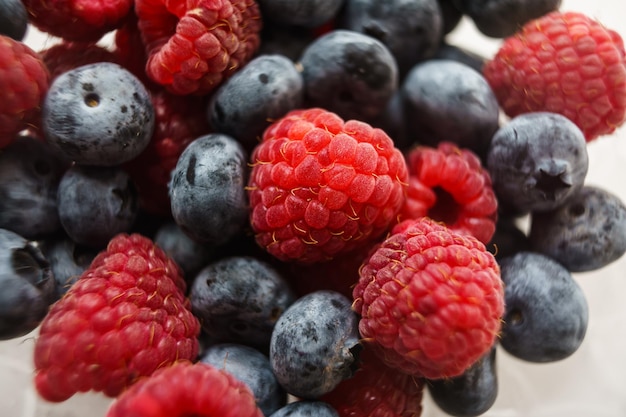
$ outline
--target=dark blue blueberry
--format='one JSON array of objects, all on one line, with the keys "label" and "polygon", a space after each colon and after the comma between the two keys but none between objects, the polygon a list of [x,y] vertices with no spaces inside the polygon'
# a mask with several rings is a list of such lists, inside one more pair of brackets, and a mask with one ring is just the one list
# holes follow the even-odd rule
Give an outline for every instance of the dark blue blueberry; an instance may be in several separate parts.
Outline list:
[{"label": "dark blue blueberry", "polygon": [[245,190],[247,179],[247,155],[241,144],[229,135],[213,133],[196,138],[181,154],[172,173],[169,188],[172,214],[175,221],[191,238],[209,245],[218,246],[226,243],[242,231],[248,217],[247,197]]},{"label": "dark blue blueberry", "polygon": [[367,122],[381,113],[398,87],[398,69],[395,59],[387,47],[380,41],[372,37],[358,32],[346,30],[334,30],[318,38],[307,47],[300,58],[305,91],[305,98],[310,105],[324,108],[337,114],[344,119],[355,119]]},{"label": "dark blue blueberry", "polygon": [[482,73],[482,69],[486,60],[486,58],[479,55],[462,47],[444,42],[439,45],[439,46],[432,59],[439,59],[452,60],[466,65],[472,68],[477,72]]},{"label": "dark blue blueberry", "polygon": [[5,340],[25,335],[35,329],[43,319],[48,311],[49,305],[56,300],[55,281],[48,262],[36,244],[11,231],[4,229],[0,229],[0,340]]},{"label": "dark blue blueberry", "polygon": [[401,76],[405,74],[417,63],[433,56],[442,36],[442,20],[441,13],[437,0],[346,0],[346,4],[342,14],[341,27],[350,30],[363,33],[377,39],[386,45],[395,58]]},{"label": "dark blue blueberry", "polygon": [[245,345],[229,343],[211,345],[202,352],[199,360],[210,365],[228,372],[247,385],[253,393],[257,404],[265,416],[268,416],[283,406],[287,403],[287,394],[278,383],[270,365],[269,358],[260,351]]},{"label": "dark blue blueberry", "polygon": [[256,55],[281,55],[291,59],[294,63],[299,59],[302,53],[309,43],[316,39],[313,30],[301,27],[280,25],[275,23],[264,25],[260,35],[261,37],[261,42]]},{"label": "dark blue blueberry", "polygon": [[585,336],[588,323],[588,307],[584,293],[567,269],[553,259],[541,254],[530,252],[521,252],[513,256],[500,260],[501,274],[505,289],[505,309],[500,345],[509,353],[522,360],[541,363],[557,361],[566,358],[575,352],[581,344]]},{"label": "dark blue blueberry", "polygon": [[257,0],[264,20],[271,22],[275,22],[283,25],[313,28],[320,26],[332,20],[338,13],[344,3],[344,0],[300,0],[296,1],[290,0]]},{"label": "dark blue blueberry", "polygon": [[57,188],[65,170],[69,167],[69,163],[57,154],[49,144],[37,139],[24,136],[17,139],[0,153],[0,228],[11,230],[24,237],[30,239],[40,238],[55,233],[61,229],[57,207]]},{"label": "dark blue blueberry", "polygon": [[432,398],[437,406],[448,415],[462,417],[472,417],[481,415],[488,411],[494,404],[498,393],[498,382],[496,364],[496,350],[495,345],[490,351],[459,376],[447,379],[429,380],[426,385]]},{"label": "dark blue blueberry", "polygon": [[18,41],[22,41],[25,36],[28,26],[28,14],[23,2],[20,0],[0,0],[0,34],[8,36]]},{"label": "dark blue blueberry", "polygon": [[289,111],[302,106],[304,95],[304,91],[302,77],[291,60],[281,55],[261,55],[252,60],[244,67],[230,78],[212,95],[208,108],[208,116],[209,122],[215,131],[232,136],[243,144],[249,152],[259,142],[264,130],[269,126],[271,122],[281,117]]},{"label": "dark blue blueberry", "polygon": [[519,115],[504,125],[494,134],[487,156],[486,165],[492,180],[494,190],[502,206],[509,206],[512,211],[520,213],[551,210],[563,204],[582,188],[588,169],[588,157],[585,138],[580,129],[566,117],[558,114],[546,112],[536,112]]},{"label": "dark blue blueberry", "polygon": [[69,237],[79,244],[95,248],[102,248],[106,246],[110,239],[118,233],[129,232],[138,214],[138,196],[137,191],[127,173],[118,167],[91,167],[75,165],[66,171],[58,187],[57,201],[60,219],[63,228]]},{"label": "dark blue blueberry", "polygon": [[463,16],[463,12],[461,12],[455,3],[456,0],[437,0],[441,11],[442,19],[442,37],[453,31],[457,27],[461,20]]},{"label": "dark blue blueberry", "polygon": [[530,250],[530,242],[527,235],[518,225],[515,217],[510,217],[499,214],[497,220],[495,233],[486,248],[491,251],[497,259],[500,259],[511,256],[519,252]]},{"label": "dark blue blueberry", "polygon": [[339,417],[338,413],[332,406],[325,402],[317,400],[302,400],[289,403],[272,414],[268,417]]},{"label": "dark blue blueberry", "polygon": [[102,62],[79,67],[64,73],[55,78],[44,100],[42,120],[44,132],[48,141],[77,163],[86,165],[109,166],[118,165],[134,158],[145,149],[151,138],[154,129],[155,117],[154,109],[148,92],[139,79],[122,67],[114,63]]},{"label": "dark blue blueberry", "polygon": [[293,302],[295,297],[283,277],[269,264],[248,256],[234,256],[213,262],[204,267],[195,278],[190,289],[190,297],[192,310],[202,323],[202,327],[209,338],[216,342],[229,342],[245,344],[262,350],[267,349],[274,326],[281,315]]},{"label": "dark blue blueberry", "polygon": [[484,156],[493,135],[499,127],[499,107],[497,99],[484,77],[469,66],[452,60],[429,60],[413,67],[402,84],[401,89],[405,110],[405,116],[408,126],[407,133],[426,145],[435,146],[442,141],[455,142],[459,147],[468,148],[480,156]]},{"label": "dark blue blueberry", "polygon": [[361,349],[358,328],[358,317],[351,308],[351,300],[336,291],[320,290],[308,294],[295,301],[280,317],[273,331],[270,346],[270,363],[279,382],[288,393],[304,399],[314,399],[333,390],[340,382],[352,376],[358,367],[358,353]]},{"label": "dark blue blueberry", "polygon": [[416,144],[415,138],[408,135],[406,129],[406,123],[402,97],[399,91],[396,91],[387,104],[381,114],[369,122],[372,126],[382,129],[393,141],[396,148],[404,151],[409,149]]},{"label": "dark blue blueberry", "polygon": [[626,207],[618,196],[608,191],[598,187],[586,185],[576,194],[564,204],[553,211],[532,213],[531,218],[531,226],[529,236],[529,240],[533,249],[555,259],[572,272],[583,272],[599,269],[619,259],[626,251]]}]

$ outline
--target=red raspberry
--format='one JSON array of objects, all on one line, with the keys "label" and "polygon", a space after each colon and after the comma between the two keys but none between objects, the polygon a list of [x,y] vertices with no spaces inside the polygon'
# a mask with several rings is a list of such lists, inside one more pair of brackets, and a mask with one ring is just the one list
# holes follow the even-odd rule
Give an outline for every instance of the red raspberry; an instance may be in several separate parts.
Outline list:
[{"label": "red raspberry", "polygon": [[67,399],[77,392],[100,391],[113,398],[141,377],[150,375],[157,369],[183,359],[195,359],[198,352],[199,321],[191,314],[189,300],[184,296],[185,284],[178,266],[147,238],[137,234],[129,235],[121,234],[112,239],[106,249],[97,255],[89,267],[61,299],[53,305],[42,323],[34,352],[36,389],[42,397],[49,401],[59,402]]},{"label": "red raspberry", "polygon": [[249,61],[260,45],[261,16],[258,5],[255,0],[191,0],[184,2],[174,2],[162,0],[136,0],[135,8],[139,21],[138,25],[147,49],[148,59],[146,70],[149,77],[175,94],[185,95],[190,94],[204,95],[212,91],[237,70]]},{"label": "red raspberry", "polygon": [[49,72],[39,55],[25,44],[9,37],[0,35],[0,91],[4,92],[0,102],[0,150],[14,141],[19,132],[27,128],[31,124],[39,125],[39,119],[42,103],[49,88],[50,78]]},{"label": "red raspberry", "polygon": [[67,40],[85,42],[99,40],[104,34],[115,29],[122,24],[125,18],[132,9],[134,0],[23,0],[29,15],[29,22],[42,31]]},{"label": "red raspberry", "polygon": [[493,255],[487,251],[482,243],[473,237],[459,234],[427,217],[407,220],[395,226],[390,235],[362,265],[360,279],[353,291],[354,309],[361,317],[359,329],[363,338],[372,342],[377,353],[388,365],[406,373],[431,379],[447,378],[460,375],[491,348],[500,329],[501,319],[504,310],[503,289],[499,268]]},{"label": "red raspberry", "polygon": [[111,51],[95,43],[89,42],[81,42],[63,41],[39,52],[50,73],[51,80],[54,80],[58,75],[83,65],[101,62],[112,62],[117,63],[117,58]]},{"label": "red raspberry", "polygon": [[340,417],[360,417],[379,416],[402,417],[419,417],[422,412],[422,400],[425,381],[387,366],[373,353],[366,342],[365,349],[359,354],[360,366],[352,378],[344,380],[332,391],[321,398],[336,409]]},{"label": "red raspberry", "polygon": [[354,120],[345,122],[335,114],[320,108],[292,111],[266,129],[261,143],[254,149],[252,157],[253,164],[248,187],[251,210],[251,222],[258,244],[278,259],[312,263],[329,260],[335,256],[369,244],[387,231],[402,205],[408,177],[406,163],[403,156],[386,133],[363,122]]},{"label": "red raspberry", "polygon": [[263,413],[256,405],[254,395],[246,385],[227,372],[201,362],[194,363],[182,361],[176,364],[158,370],[153,375],[138,382],[123,393],[119,397],[109,408],[106,417],[210,417],[216,416],[225,417],[263,417]]},{"label": "red raspberry", "polygon": [[491,178],[487,170],[482,167],[480,159],[470,150],[460,148],[449,142],[441,142],[437,147],[419,146],[410,151],[407,158],[409,173],[409,184],[406,201],[400,213],[400,220],[421,218],[427,216],[444,223],[455,232],[472,235],[485,244],[489,242],[495,232],[498,205],[492,186]]},{"label": "red raspberry", "polygon": [[523,113],[537,111],[548,111],[564,115],[574,122],[584,133],[588,142],[600,136],[611,133],[626,120],[626,61],[623,41],[617,33],[604,27],[598,22],[580,13],[555,11],[525,24],[517,34],[505,40],[495,57],[484,65],[483,71],[501,106],[508,116],[513,117]]},{"label": "red raspberry", "polygon": [[169,216],[171,207],[168,191],[168,184],[170,180],[170,175],[184,149],[194,140],[210,130],[205,113],[206,106],[200,97],[176,96],[162,89],[151,92],[152,103],[155,110],[156,121],[153,135],[146,149],[138,156],[123,166],[129,174],[137,187],[142,208],[149,213],[160,216]]}]

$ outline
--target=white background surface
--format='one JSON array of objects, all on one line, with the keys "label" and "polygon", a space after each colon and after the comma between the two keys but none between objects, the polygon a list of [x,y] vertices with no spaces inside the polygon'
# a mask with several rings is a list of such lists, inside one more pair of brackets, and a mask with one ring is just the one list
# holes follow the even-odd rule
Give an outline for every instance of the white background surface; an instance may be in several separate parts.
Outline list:
[{"label": "white background surface", "polygon": [[[497,363],[500,391],[495,406],[484,415],[488,417],[626,417],[626,256],[621,259],[598,271],[574,275],[588,298],[590,320],[586,338],[579,350],[572,356],[562,361],[549,364],[532,364],[517,360],[500,350]],[[53,417],[104,416],[111,400],[95,394],[80,394],[61,404],[50,404],[39,400],[32,386],[32,351],[36,333],[22,338],[0,342],[0,417]],[[613,135],[601,138],[589,144],[590,167],[586,182],[610,190],[626,202],[626,128],[622,127]],[[626,37],[626,3],[614,0],[564,0],[560,9],[584,12]],[[449,38],[450,42],[477,52],[487,57],[493,56],[501,41],[487,38],[478,33],[469,20],[464,20]],[[30,29],[26,42],[37,50],[51,42]],[[434,406],[426,393],[423,417],[446,416]]]}]

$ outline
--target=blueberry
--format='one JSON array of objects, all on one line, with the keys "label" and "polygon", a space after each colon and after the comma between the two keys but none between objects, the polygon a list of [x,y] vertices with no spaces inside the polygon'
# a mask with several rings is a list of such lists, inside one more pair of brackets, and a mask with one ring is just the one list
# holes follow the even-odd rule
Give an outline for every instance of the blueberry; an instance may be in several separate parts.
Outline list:
[{"label": "blueberry", "polygon": [[139,79],[119,65],[107,62],[83,65],[60,75],[52,82],[43,104],[42,120],[44,133],[48,141],[77,163],[88,165],[107,166],[118,165],[134,158],[145,149],[151,138],[154,129],[155,117],[154,109],[148,92]]},{"label": "blueberry", "polygon": [[585,185],[581,190],[564,204],[553,211],[532,213],[531,218],[531,224],[529,239],[532,249],[555,259],[572,272],[583,272],[599,269],[619,259],[626,251],[626,207],[617,195],[598,187]]},{"label": "blueberry", "polygon": [[314,28],[329,22],[337,15],[345,0],[300,0],[296,1],[286,0],[257,0],[264,19],[284,25]]},{"label": "blueberry", "polygon": [[61,229],[57,207],[57,189],[62,176],[69,166],[69,162],[58,155],[50,145],[40,140],[26,136],[17,139],[0,153],[0,228],[11,230],[28,239],[40,238],[55,233]]},{"label": "blueberry", "polygon": [[437,0],[441,11],[442,19],[442,37],[444,37],[455,29],[459,24],[463,16],[463,12],[459,10],[459,9],[455,3],[456,0]]},{"label": "blueberry", "polygon": [[270,345],[270,362],[279,382],[289,394],[305,399],[314,399],[333,390],[340,382],[352,376],[358,367],[358,353],[361,349],[358,330],[358,318],[351,308],[351,301],[340,293],[327,290],[319,290],[298,298],[280,317],[272,333]]},{"label": "blueberry", "polygon": [[486,61],[486,58],[464,48],[459,46],[450,44],[446,42],[442,42],[439,46],[432,59],[443,59],[455,61],[466,65],[472,68],[477,72],[482,73],[482,69]]},{"label": "blueberry", "polygon": [[61,180],[57,192],[57,202],[61,224],[69,237],[77,243],[98,249],[106,246],[110,239],[118,233],[129,232],[138,214],[138,196],[137,191],[127,173],[118,167],[93,167],[74,165],[66,171]]},{"label": "blueberry", "polygon": [[512,211],[523,213],[552,210],[563,204],[582,188],[588,169],[588,157],[585,138],[580,129],[569,119],[559,114],[544,112],[535,112],[523,114],[513,118],[495,133],[488,151],[486,165],[493,182],[493,188],[502,206],[510,206]]},{"label": "blueberry", "polygon": [[300,400],[289,403],[272,414],[268,417],[339,417],[338,412],[329,404],[325,402],[317,400]]},{"label": "blueberry", "polygon": [[180,156],[172,173],[169,186],[172,214],[175,221],[191,238],[209,245],[218,246],[226,243],[244,229],[248,215],[248,210],[245,186],[247,179],[247,155],[241,144],[229,135],[213,133],[197,138],[187,146]]},{"label": "blueberry", "polygon": [[34,330],[45,316],[49,306],[56,298],[54,278],[48,262],[35,243],[11,231],[4,229],[0,229],[0,340],[6,340],[22,336]]},{"label": "blueberry", "polygon": [[415,138],[408,135],[406,129],[406,122],[403,104],[403,100],[399,91],[396,91],[388,102],[381,114],[369,122],[373,126],[382,129],[393,140],[395,147],[403,151],[408,151],[416,143]]},{"label": "blueberry", "polygon": [[588,307],[584,293],[567,269],[554,260],[544,255],[532,252],[521,252],[513,256],[500,260],[501,274],[505,287],[505,311],[500,344],[507,352],[520,359],[539,363],[552,362],[564,359],[574,353],[582,343],[585,336],[588,323]]},{"label": "blueberry", "polygon": [[434,146],[444,140],[456,143],[459,147],[468,148],[480,156],[484,155],[493,135],[499,127],[499,107],[496,97],[483,76],[469,66],[456,61],[432,59],[414,66],[401,86],[408,134],[419,139],[424,144]]},{"label": "blueberry", "polygon": [[313,41],[304,51],[300,59],[305,91],[305,100],[312,106],[322,107],[337,114],[344,119],[355,119],[367,122],[381,113],[397,88],[398,80],[398,69],[395,59],[387,47],[380,41],[372,37],[358,32],[338,29],[327,33]]},{"label": "blueberry", "polygon": [[528,237],[521,228],[517,225],[515,217],[511,217],[499,215],[497,220],[495,233],[487,246],[498,260],[507,257],[511,256],[519,252],[530,250],[531,246]]},{"label": "blueberry", "polygon": [[479,416],[488,411],[494,405],[498,392],[498,382],[496,366],[496,350],[495,345],[490,351],[459,376],[447,379],[429,380],[426,385],[436,405],[447,414],[452,416],[467,417]]},{"label": "blueberry", "polygon": [[293,302],[295,297],[283,277],[270,265],[255,258],[244,256],[233,256],[210,263],[201,270],[192,282],[189,295],[193,312],[201,321],[203,330],[216,342],[229,342],[245,344],[261,349],[267,349],[273,329],[279,317]]},{"label": "blueberry", "polygon": [[281,55],[295,62],[299,59],[302,53],[309,43],[315,39],[315,34],[313,30],[301,27],[293,26],[289,26],[272,23],[264,26],[261,32],[261,42],[256,55]]},{"label": "blueberry", "polygon": [[210,365],[228,372],[247,385],[253,393],[257,404],[265,416],[268,416],[286,404],[288,397],[274,376],[268,357],[259,351],[249,346],[231,343],[224,343],[210,346],[202,352],[199,360]]},{"label": "blueberry", "polygon": [[400,75],[406,74],[414,65],[433,56],[442,36],[442,20],[441,13],[437,0],[346,0],[346,4],[342,14],[341,27],[350,30],[362,33],[377,39],[387,46],[396,60]]},{"label": "blueberry", "polygon": [[214,248],[191,239],[174,221],[166,221],[158,228],[154,237],[154,242],[160,247],[180,266],[184,273],[185,279],[189,281],[193,280],[200,270],[212,260],[212,256],[214,252]]},{"label": "blueberry", "polygon": [[230,78],[213,94],[208,107],[208,114],[209,122],[215,131],[230,135],[242,143],[249,152],[259,141],[264,131],[272,121],[281,117],[289,111],[302,106],[304,94],[302,77],[291,60],[281,55],[261,55],[252,60],[244,67]]},{"label": "blueberry", "polygon": [[28,14],[23,2],[20,0],[0,0],[0,34],[5,35],[21,42],[25,36],[28,26]]}]

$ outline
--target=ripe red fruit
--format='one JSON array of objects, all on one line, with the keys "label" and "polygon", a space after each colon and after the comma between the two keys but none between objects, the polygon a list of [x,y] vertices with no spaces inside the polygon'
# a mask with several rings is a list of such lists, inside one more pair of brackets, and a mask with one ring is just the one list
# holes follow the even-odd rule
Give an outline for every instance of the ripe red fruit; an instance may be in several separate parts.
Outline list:
[{"label": "ripe red fruit", "polygon": [[390,235],[371,255],[364,263],[360,271],[360,279],[353,291],[354,309],[361,317],[359,329],[363,338],[371,342],[374,350],[386,364],[403,372],[431,379],[459,376],[493,346],[501,325],[501,317],[504,311],[504,293],[498,265],[493,255],[487,251],[482,243],[473,237],[461,235],[428,218],[407,220],[395,226]]},{"label": "ripe red fruit", "polygon": [[586,139],[590,141],[602,135],[610,134],[626,120],[626,59],[623,41],[619,34],[581,13],[555,11],[525,24],[517,34],[506,39],[494,58],[487,62],[483,68],[483,73],[507,115],[513,117],[523,113],[538,111],[547,111],[561,114],[569,118],[584,132]]},{"label": "ripe red fruit", "polygon": [[256,405],[255,398],[248,386],[227,372],[201,362],[194,363],[182,361],[175,364],[158,370],[152,376],[142,379],[123,393],[119,397],[111,406],[105,417],[219,417],[263,417],[263,413]]},{"label": "ripe red fruit", "polygon": [[118,63],[116,57],[112,52],[96,43],[82,42],[63,41],[38,52],[49,71],[51,80],[54,80],[58,75],[83,65],[91,64],[101,62],[109,62]]},{"label": "ripe red fruit", "polygon": [[48,401],[61,402],[78,392],[99,391],[112,398],[141,378],[150,375],[157,369],[185,359],[190,360],[197,358],[200,323],[191,313],[189,300],[185,296],[185,284],[178,266],[147,238],[137,234],[129,235],[122,234],[113,238],[105,250],[98,254],[89,267],[61,299],[53,305],[43,321],[35,346],[34,357],[36,371],[34,376],[35,386],[40,395]]},{"label": "ripe red fruit", "polygon": [[437,147],[419,146],[411,150],[407,157],[409,173],[409,183],[406,200],[399,216],[399,220],[414,219],[427,216],[444,223],[455,232],[472,235],[485,244],[489,243],[495,231],[498,205],[489,173],[482,165],[480,159],[470,150],[460,148],[451,142],[442,142]]},{"label": "ripe red fruit", "polygon": [[251,171],[248,187],[252,226],[258,244],[280,260],[312,263],[329,260],[340,253],[346,253],[371,243],[382,236],[394,221],[403,202],[408,175],[404,157],[386,133],[363,122],[352,120],[345,122],[335,114],[319,108],[292,111],[266,129],[262,142],[253,150]]},{"label": "ripe red fruit", "polygon": [[167,88],[170,92],[182,95],[193,94],[204,95],[212,91],[237,70],[250,60],[260,45],[261,16],[258,5],[254,0],[220,0],[216,1],[194,0],[183,2],[173,2],[162,0],[136,0],[135,9],[138,19],[138,26],[145,44],[148,57],[146,72],[151,79]]}]

